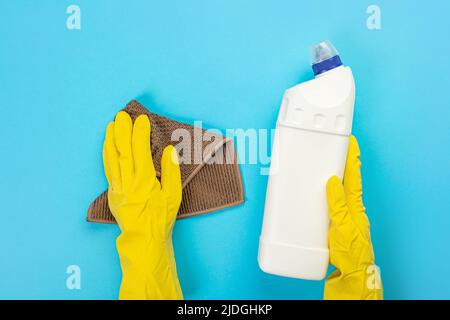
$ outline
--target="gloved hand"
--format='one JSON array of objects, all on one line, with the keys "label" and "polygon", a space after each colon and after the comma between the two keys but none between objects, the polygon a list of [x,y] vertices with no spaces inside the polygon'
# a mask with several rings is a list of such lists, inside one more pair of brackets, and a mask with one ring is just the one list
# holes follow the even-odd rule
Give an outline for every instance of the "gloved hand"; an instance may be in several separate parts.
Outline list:
[{"label": "gloved hand", "polygon": [[175,148],[169,145],[164,149],[161,162],[161,183],[157,180],[150,150],[150,121],[146,115],[139,116],[133,125],[132,120],[126,112],[122,111],[117,114],[114,122],[110,123],[107,128],[103,151],[103,157],[105,173],[109,184],[108,197],[109,206],[121,230],[121,234],[117,239],[116,243],[122,267],[122,280],[119,299],[179,299],[183,298],[177,275],[172,243],[172,230],[181,201],[182,187],[177,155]]},{"label": "gloved hand", "polygon": [[324,299],[370,299],[379,300],[383,299],[383,292],[380,275],[376,266],[370,235],[370,224],[363,205],[362,194],[360,151],[355,137],[351,135],[348,151],[343,185],[338,177],[334,176],[329,179],[326,187],[327,193],[330,220],[329,237],[330,263],[336,267],[335,271],[330,274],[325,283]]}]

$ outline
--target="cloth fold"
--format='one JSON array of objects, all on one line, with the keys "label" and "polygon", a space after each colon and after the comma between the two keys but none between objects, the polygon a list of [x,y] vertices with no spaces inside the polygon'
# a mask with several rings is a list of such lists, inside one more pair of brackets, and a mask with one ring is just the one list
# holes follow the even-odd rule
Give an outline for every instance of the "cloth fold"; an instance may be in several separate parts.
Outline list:
[{"label": "cloth fold", "polygon": [[[244,194],[241,174],[233,141],[215,132],[195,127],[191,125],[173,120],[148,111],[144,106],[135,100],[131,100],[123,110],[130,114],[133,121],[141,114],[145,114],[149,117],[151,124],[151,149],[156,173],[159,179],[161,165],[160,161],[164,147],[170,144],[174,145],[179,155],[182,184],[182,200],[177,219],[216,211],[225,208],[234,206],[244,202]],[[92,202],[88,209],[87,220],[91,222],[108,223],[117,223],[109,210],[107,192],[106,190]]]}]

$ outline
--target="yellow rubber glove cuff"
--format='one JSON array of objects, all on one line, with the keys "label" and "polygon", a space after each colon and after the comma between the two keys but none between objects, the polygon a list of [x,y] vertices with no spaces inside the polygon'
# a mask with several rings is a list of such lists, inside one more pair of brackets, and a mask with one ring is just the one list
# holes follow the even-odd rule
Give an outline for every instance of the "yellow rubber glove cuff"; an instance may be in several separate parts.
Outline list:
[{"label": "yellow rubber glove cuff", "polygon": [[370,235],[370,226],[362,198],[362,190],[360,152],[358,144],[354,136],[350,138],[343,185],[337,176],[330,178],[326,185],[330,220],[329,239],[330,263],[336,267],[335,271],[330,274],[325,283],[324,299],[368,299],[379,300],[383,299],[383,291],[379,271],[376,265]]},{"label": "yellow rubber glove cuff", "polygon": [[116,245],[120,258],[123,275],[119,297],[121,299],[179,299],[183,298],[177,275],[172,243],[172,230],[181,201],[182,186],[180,172],[176,150],[173,146],[169,146],[164,149],[161,161],[161,183],[157,180],[150,150],[150,121],[146,115],[139,116],[133,124],[129,115],[122,111],[117,114],[115,121],[108,124],[103,151],[104,167],[109,186],[108,193],[109,207],[121,230],[121,234],[117,239]]}]

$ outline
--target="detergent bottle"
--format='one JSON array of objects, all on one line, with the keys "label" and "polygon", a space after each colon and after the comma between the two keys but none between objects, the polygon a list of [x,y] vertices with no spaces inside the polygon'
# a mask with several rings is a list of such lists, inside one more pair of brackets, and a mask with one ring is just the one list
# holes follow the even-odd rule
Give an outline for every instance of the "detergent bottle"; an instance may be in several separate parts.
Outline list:
[{"label": "detergent bottle", "polygon": [[312,67],[315,78],[286,90],[279,111],[273,143],[262,230],[260,239],[258,259],[260,268],[265,272],[278,275],[309,280],[320,280],[325,277],[329,262],[328,239],[329,218],[326,191],[326,183],[331,176],[336,175],[342,179],[343,175],[352,123],[355,97],[355,86],[351,68],[343,65],[337,51],[329,41],[324,41],[312,47]]}]

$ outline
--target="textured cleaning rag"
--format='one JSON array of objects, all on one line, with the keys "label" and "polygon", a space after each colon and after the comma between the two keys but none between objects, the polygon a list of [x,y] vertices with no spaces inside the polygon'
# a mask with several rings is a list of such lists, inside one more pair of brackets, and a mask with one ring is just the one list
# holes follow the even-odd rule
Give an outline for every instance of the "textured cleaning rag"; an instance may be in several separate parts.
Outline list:
[{"label": "textured cleaning rag", "polygon": [[[182,202],[178,214],[178,218],[187,217],[211,212],[243,203],[244,199],[243,184],[233,141],[217,133],[173,120],[148,111],[143,105],[133,99],[123,110],[130,114],[133,121],[141,114],[147,114],[151,123],[151,150],[156,173],[160,178],[160,161],[164,147],[170,144],[174,145],[178,152],[181,162],[180,167],[182,182]],[[109,210],[107,190],[95,199],[88,209],[87,221],[105,223],[115,223],[115,219]]]}]

